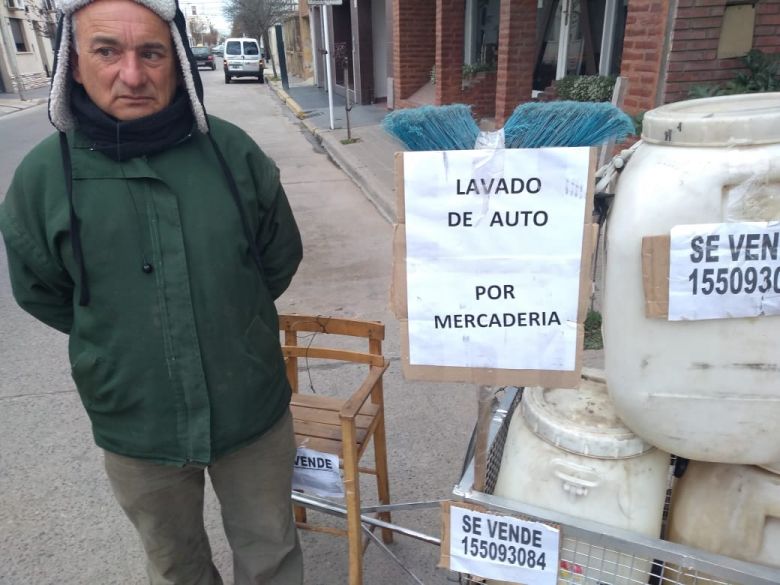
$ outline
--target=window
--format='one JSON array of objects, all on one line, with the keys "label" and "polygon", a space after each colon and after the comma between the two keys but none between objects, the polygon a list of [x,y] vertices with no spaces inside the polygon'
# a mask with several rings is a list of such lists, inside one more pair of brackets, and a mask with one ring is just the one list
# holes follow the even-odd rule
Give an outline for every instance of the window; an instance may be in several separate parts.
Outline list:
[{"label": "window", "polygon": [[543,91],[554,80],[570,75],[619,75],[628,0],[537,0],[537,50],[533,86],[534,90]]},{"label": "window", "polygon": [[10,26],[12,32],[13,40],[15,44],[17,52],[21,53],[30,51],[27,44],[22,20],[15,18],[9,18]]},{"label": "window", "polygon": [[244,41],[244,53],[247,55],[259,55],[259,50],[257,44],[254,42],[248,41]]},{"label": "window", "polygon": [[465,37],[464,50],[464,63],[474,65],[479,64],[487,66],[494,66],[497,61],[500,5],[500,0],[467,0],[466,5]]}]

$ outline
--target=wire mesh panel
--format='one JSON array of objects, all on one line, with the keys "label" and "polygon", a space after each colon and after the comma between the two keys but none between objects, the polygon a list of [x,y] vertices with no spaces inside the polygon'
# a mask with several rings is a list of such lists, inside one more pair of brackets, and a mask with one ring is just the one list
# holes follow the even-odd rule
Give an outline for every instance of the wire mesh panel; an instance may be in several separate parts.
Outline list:
[{"label": "wire mesh panel", "polygon": [[[558,523],[561,533],[560,563],[557,585],[767,585],[780,583],[780,571],[710,554],[659,540],[647,539],[628,533],[619,541],[609,537],[610,544],[601,543],[602,535],[584,536],[572,525]],[[500,583],[464,574],[460,576],[462,583]],[[549,523],[549,518],[514,513],[515,517],[536,522]],[[481,504],[488,504],[491,498],[487,495],[487,501],[483,500]],[[706,565],[707,569],[697,568],[697,565]],[[658,549],[646,543],[658,544]]]},{"label": "wire mesh panel", "polygon": [[[573,565],[567,561],[561,561],[561,565],[558,578],[557,585],[605,585],[609,583],[616,583],[644,585],[741,585],[736,583],[700,573],[694,570],[686,570],[673,567],[664,567],[662,563],[653,564],[653,572],[649,577],[645,574],[644,576],[634,575],[629,577],[624,574],[620,577],[612,576],[602,567],[590,573],[580,565]],[[488,583],[487,579],[466,575],[461,575],[460,582],[464,584],[481,584]],[[634,564],[623,566],[629,571],[634,571]],[[598,580],[593,577],[596,572],[601,576]]]},{"label": "wire mesh panel", "polygon": [[490,444],[488,452],[486,468],[485,493],[493,494],[499,473],[503,455],[503,451],[512,417],[522,397],[523,389],[512,389],[516,391],[510,402],[508,396],[506,400],[510,405],[504,410],[497,407],[496,414],[502,418],[497,426],[495,437]]}]

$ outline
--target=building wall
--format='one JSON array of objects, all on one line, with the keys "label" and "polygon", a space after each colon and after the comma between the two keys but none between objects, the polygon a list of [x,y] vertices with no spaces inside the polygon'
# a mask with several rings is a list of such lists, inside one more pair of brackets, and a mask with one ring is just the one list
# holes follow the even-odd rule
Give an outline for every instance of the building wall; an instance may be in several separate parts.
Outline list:
[{"label": "building wall", "polygon": [[302,78],[307,79],[312,78],[314,74],[313,67],[312,42],[311,33],[311,26],[309,20],[308,5],[307,7],[306,14],[301,16],[299,20],[302,58]]},{"label": "building wall", "polygon": [[495,104],[494,113],[496,125],[502,126],[519,104],[530,100],[532,95],[537,23],[537,0],[502,0],[500,7],[500,23],[498,44],[497,85],[495,92]]},{"label": "building wall", "polygon": [[289,74],[305,79],[311,78],[313,74],[312,69],[310,26],[308,16],[305,18],[296,15],[286,20],[283,25],[283,33],[286,65]]},{"label": "building wall", "polygon": [[[38,10],[28,12],[16,9],[9,9],[4,1],[0,5],[0,17],[3,29],[0,38],[7,38],[6,43],[0,43],[0,75],[6,92],[17,92],[19,80],[25,90],[44,86],[48,84],[53,60],[50,39],[43,37],[41,33],[37,32],[31,20],[31,14],[35,14],[36,21],[47,17],[46,13],[40,10],[40,16],[37,15]],[[8,51],[8,44],[13,45],[13,37],[8,21],[8,17],[18,19],[22,22],[27,47],[27,51],[14,53],[20,79],[15,78]]]},{"label": "building wall", "polygon": [[435,63],[436,23],[436,0],[393,0],[393,60],[394,94],[396,100],[403,100],[409,97],[429,81],[431,71]]},{"label": "building wall", "polygon": [[756,26],[754,37],[754,47],[768,53],[780,53],[780,0],[763,0],[757,4]]},{"label": "building wall", "polygon": [[[698,85],[716,85],[734,78],[737,73],[745,70],[742,57],[719,59],[717,53],[727,0],[678,0],[678,9],[674,23],[664,100],[665,103],[686,99],[691,88]],[[767,53],[780,53],[780,0],[760,0],[756,5],[752,47]]]},{"label": "building wall", "polygon": [[628,78],[628,88],[624,101],[624,109],[633,114],[652,109],[657,105],[661,95],[659,91],[662,80],[662,70],[666,48],[666,42],[670,7],[668,0],[629,0],[621,66],[621,75]]},{"label": "building wall", "polygon": [[480,72],[472,79],[464,81],[462,86],[460,103],[472,104],[472,113],[477,119],[484,118],[493,118],[495,114],[496,102],[497,76],[497,72]]},{"label": "building wall", "polygon": [[[435,64],[436,82],[434,104],[470,103],[480,116],[495,116],[496,124],[501,124],[516,105],[529,98],[533,60],[530,56],[535,44],[536,3],[532,0],[502,0],[499,58],[494,87],[488,88],[490,76],[485,76],[477,82],[461,79],[460,67],[463,59],[464,0],[393,0],[393,12],[395,43],[393,49],[393,70],[396,107],[415,106],[407,99],[428,83],[431,67]],[[733,79],[744,67],[742,56],[718,58],[718,48],[727,4],[738,4],[737,0],[628,0],[620,71],[629,83],[622,107],[630,114],[637,114],[669,102],[687,99],[691,86],[717,84]],[[768,53],[780,53],[780,0],[756,0],[752,47]],[[485,102],[495,99],[492,108]]]},{"label": "building wall", "polygon": [[436,36],[435,53],[436,81],[435,93],[436,105],[442,105],[463,102],[462,89],[463,85],[462,72],[465,36],[465,0],[436,0],[436,23],[435,32]]}]

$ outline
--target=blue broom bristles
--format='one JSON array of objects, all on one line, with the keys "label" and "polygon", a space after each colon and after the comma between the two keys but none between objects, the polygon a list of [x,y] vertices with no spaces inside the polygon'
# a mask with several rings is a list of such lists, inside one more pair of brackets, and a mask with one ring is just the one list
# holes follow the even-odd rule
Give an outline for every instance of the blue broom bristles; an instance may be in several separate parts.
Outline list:
[{"label": "blue broom bristles", "polygon": [[590,102],[554,101],[552,102],[531,102],[522,104],[516,108],[504,126],[506,148],[532,148],[562,146],[589,146],[603,143],[610,139],[621,140],[634,133],[634,125],[630,117],[609,102]]},{"label": "blue broom bristles", "polygon": [[444,150],[465,150],[474,148],[479,129],[472,115],[470,106],[462,104],[438,106],[427,105],[418,108],[397,110],[387,115],[382,122],[383,129],[403,143],[409,151]]},{"label": "blue broom bristles", "polygon": [[[630,117],[609,102],[554,101],[550,102],[530,102],[518,105],[504,126],[505,148],[532,148],[562,146],[589,146],[601,144],[611,139],[621,141],[634,132],[634,125]],[[444,150],[464,150],[473,149],[480,131],[472,115],[470,106],[462,104],[440,106],[427,105],[418,108],[397,110],[387,115],[382,122],[383,129],[398,139],[411,151]]]}]

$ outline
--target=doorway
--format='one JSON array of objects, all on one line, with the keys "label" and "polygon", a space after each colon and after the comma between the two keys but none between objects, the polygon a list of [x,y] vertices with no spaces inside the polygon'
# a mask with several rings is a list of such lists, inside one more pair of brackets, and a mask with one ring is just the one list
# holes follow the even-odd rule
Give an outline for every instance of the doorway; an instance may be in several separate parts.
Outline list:
[{"label": "doorway", "polygon": [[[333,48],[334,46],[334,76],[335,84],[350,89],[354,89],[354,74],[352,70],[353,64],[352,21],[352,14],[350,3],[348,2],[341,5],[332,5]],[[345,87],[345,67],[349,72],[349,88]]]},{"label": "doorway", "polygon": [[537,43],[533,87],[534,91],[543,91],[555,80],[570,75],[619,75],[628,0],[539,0],[537,16]]},{"label": "doorway", "polygon": [[388,57],[386,15],[386,0],[371,0],[371,20],[373,73],[373,96],[371,101],[384,100],[387,96],[387,68]]}]

